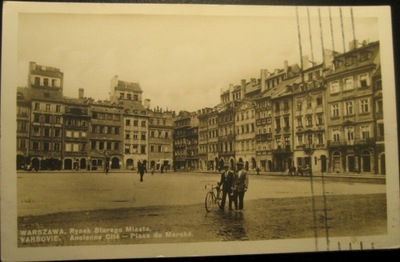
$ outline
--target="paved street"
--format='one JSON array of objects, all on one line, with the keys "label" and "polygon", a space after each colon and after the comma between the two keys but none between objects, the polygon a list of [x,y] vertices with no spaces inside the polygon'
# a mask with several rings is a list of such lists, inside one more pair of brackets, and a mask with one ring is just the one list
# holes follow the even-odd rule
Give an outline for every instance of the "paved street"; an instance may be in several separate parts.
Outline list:
[{"label": "paved street", "polygon": [[214,210],[208,214],[204,209],[205,184],[218,182],[219,174],[201,173],[186,173],[146,174],[143,182],[139,182],[139,175],[132,173],[111,173],[107,175],[103,173],[18,173],[18,242],[19,246],[38,246],[165,243],[187,242],[235,241],[312,238],[317,234],[322,250],[326,247],[324,241],[326,221],[328,221],[329,237],[337,236],[386,234],[387,227],[385,186],[382,182],[362,180],[357,182],[327,178],[325,183],[327,219],[325,221],[323,190],[320,178],[314,177],[313,190],[316,195],[312,202],[310,177],[266,176],[251,175],[249,189],[245,197],[245,207],[243,212],[234,212]]},{"label": "paved street", "polygon": [[[59,212],[121,208],[172,205],[184,205],[204,203],[206,191],[205,184],[218,182],[220,174],[189,172],[145,174],[143,184],[139,180],[139,175],[135,173],[110,173],[106,175],[102,173],[89,173],[67,172],[51,173],[45,172],[33,173],[18,173],[18,216],[39,215]],[[269,198],[307,197],[311,196],[311,185],[309,177],[269,176],[263,176],[251,175],[246,200]],[[326,195],[369,194],[386,193],[386,187],[385,183],[368,183],[361,181],[357,182],[353,180],[336,180],[326,179],[324,184]],[[322,195],[323,189],[320,177],[314,177],[313,190],[315,195]]]}]

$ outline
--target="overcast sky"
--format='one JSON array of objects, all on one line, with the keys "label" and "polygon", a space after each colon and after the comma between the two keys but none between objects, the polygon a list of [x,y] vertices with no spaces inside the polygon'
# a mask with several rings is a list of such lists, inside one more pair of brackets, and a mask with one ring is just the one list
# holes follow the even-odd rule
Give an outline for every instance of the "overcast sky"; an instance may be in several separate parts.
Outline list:
[{"label": "overcast sky", "polygon": [[[206,107],[212,107],[219,103],[221,89],[226,90],[230,84],[240,84],[241,79],[260,78],[260,68],[272,71],[276,68],[282,68],[285,60],[291,64],[300,63],[296,17],[296,8],[287,8],[282,16],[276,15],[271,7],[265,16],[246,14],[245,8],[242,15],[155,15],[129,14],[125,15],[113,14],[20,14],[19,19],[18,44],[18,86],[26,86],[29,62],[60,68],[64,75],[64,96],[77,97],[79,88],[85,88],[85,96],[106,101],[109,97],[110,79],[117,74],[120,80],[132,82],[139,82],[143,91],[143,99],[151,99],[151,107],[159,106],[177,111],[182,110],[192,111]],[[374,41],[379,40],[377,18],[363,17],[363,12],[354,7],[356,39]],[[321,61],[321,39],[317,8],[310,8],[312,39],[315,60]],[[303,55],[308,54],[311,58],[310,37],[308,30],[307,11],[306,7],[299,7]],[[336,51],[343,51],[339,8],[331,8]],[[332,40],[329,21],[329,8],[321,7],[324,47],[332,50]],[[343,8],[346,48],[353,37],[349,6]]]}]

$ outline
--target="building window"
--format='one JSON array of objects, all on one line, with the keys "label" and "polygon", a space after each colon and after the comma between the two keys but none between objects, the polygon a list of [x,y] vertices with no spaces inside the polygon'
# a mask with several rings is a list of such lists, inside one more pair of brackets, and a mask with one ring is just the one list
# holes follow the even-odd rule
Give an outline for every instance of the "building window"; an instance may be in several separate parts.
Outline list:
[{"label": "building window", "polygon": [[107,142],[107,150],[111,150],[112,148],[112,143],[111,142]]},{"label": "building window", "polygon": [[34,109],[36,110],[40,110],[40,103],[34,103]]},{"label": "building window", "polygon": [[43,145],[43,149],[47,151],[50,150],[50,144],[48,142],[44,142]]},{"label": "building window", "polygon": [[361,136],[363,140],[364,138],[364,140],[369,138],[370,136],[370,130],[369,126],[361,126]]},{"label": "building window", "polygon": [[346,139],[349,141],[353,141],[354,139],[354,128],[352,127],[346,127],[345,129]]},{"label": "building window", "polygon": [[134,120],[133,123],[134,126],[138,126],[138,120]]},{"label": "building window", "polygon": [[333,141],[338,142],[340,141],[340,132],[338,131],[334,131],[333,134]]},{"label": "building window", "polygon": [[290,126],[289,121],[289,117],[287,116],[284,117],[285,128],[289,128]]},{"label": "building window", "polygon": [[34,127],[33,130],[33,135],[36,136],[40,136],[40,128],[38,127]]},{"label": "building window", "polygon": [[120,99],[124,99],[124,93],[121,92],[120,95]]},{"label": "building window", "polygon": [[115,142],[114,145],[114,150],[118,150],[119,148],[119,142]]},{"label": "building window", "polygon": [[302,145],[303,143],[303,136],[304,135],[301,134],[297,135],[297,139],[298,145]]},{"label": "building window", "polygon": [[55,137],[60,137],[61,135],[61,129],[55,129]]},{"label": "building window", "polygon": [[382,100],[377,100],[376,103],[376,112],[379,113],[383,113],[383,104]]},{"label": "building window", "polygon": [[303,117],[299,116],[297,118],[297,127],[302,127],[303,126],[302,123],[302,118]]},{"label": "building window", "polygon": [[275,120],[276,125],[276,129],[280,129],[281,128],[280,123],[280,119],[278,116]]},{"label": "building window", "polygon": [[61,144],[59,143],[54,143],[54,151],[60,151],[61,149]]},{"label": "building window", "polygon": [[384,124],[382,123],[378,123],[378,140],[380,141],[384,140]]},{"label": "building window", "polygon": [[137,94],[135,94],[134,97],[134,101],[138,101],[139,99]]},{"label": "building window", "polygon": [[34,83],[36,86],[40,86],[40,78],[39,77],[35,77],[34,79]]},{"label": "building window", "polygon": [[337,81],[333,81],[335,82],[331,82],[330,85],[330,93],[332,94],[339,93],[340,89],[339,91],[339,82]]},{"label": "building window", "polygon": [[21,149],[26,149],[26,140],[24,139],[20,139],[19,141],[18,148]]},{"label": "building window", "polygon": [[331,106],[331,116],[334,117],[339,117],[340,115],[339,109],[339,105],[338,104],[334,104],[332,105]]},{"label": "building window", "polygon": [[146,154],[146,146],[145,145],[141,145],[140,148],[140,153],[142,154]]},{"label": "building window", "polygon": [[353,115],[354,113],[353,105],[353,101],[349,101],[345,102],[345,114],[348,115]]},{"label": "building window", "polygon": [[96,149],[96,141],[91,141],[91,149]]},{"label": "building window", "polygon": [[119,127],[115,127],[115,134],[119,134]]},{"label": "building window", "polygon": [[359,86],[360,88],[367,87],[369,83],[368,82],[368,78],[367,74],[361,74],[363,75],[359,75]]},{"label": "building window", "polygon": [[317,120],[317,125],[323,125],[323,114],[322,113],[318,113],[316,116]]},{"label": "building window", "polygon": [[141,135],[141,140],[146,140],[146,133],[142,132]]},{"label": "building window", "polygon": [[313,108],[312,107],[312,98],[308,98],[307,101],[307,109]]},{"label": "building window", "polygon": [[345,91],[352,90],[353,88],[353,78],[346,78],[344,79],[344,83],[343,90]]},{"label": "building window", "polygon": [[50,137],[50,129],[49,128],[45,128],[44,131],[44,136],[46,137]]},{"label": "building window", "polygon": [[38,114],[34,114],[34,122],[35,122],[39,123],[40,121],[40,115]]},{"label": "building window", "polygon": [[44,78],[44,86],[47,86],[45,87],[49,86],[49,79],[48,78]]},{"label": "building window", "polygon": [[49,115],[45,115],[45,123],[50,123],[51,121],[51,116]]},{"label": "building window", "polygon": [[367,99],[363,99],[361,100],[360,101],[360,113],[368,113],[369,111],[369,100]]},{"label": "building window", "polygon": [[132,94],[128,93],[127,96],[127,100],[132,100]]},{"label": "building window", "polygon": [[125,133],[125,139],[130,139],[130,133]]},{"label": "building window", "polygon": [[127,154],[131,153],[130,152],[130,145],[125,145],[124,149],[124,153]]},{"label": "building window", "polygon": [[322,97],[320,96],[316,98],[316,102],[317,106],[321,106],[322,104]]},{"label": "building window", "polygon": [[141,127],[146,127],[146,121],[141,121]]},{"label": "building window", "polygon": [[33,142],[32,145],[32,150],[39,150],[39,142]]},{"label": "building window", "polygon": [[307,115],[306,118],[306,125],[307,127],[311,127],[313,125],[312,120],[312,115]]},{"label": "building window", "polygon": [[104,150],[104,142],[99,142],[99,150]]},{"label": "building window", "polygon": [[323,138],[323,133],[317,133],[316,136],[318,144],[321,145],[324,143]]}]

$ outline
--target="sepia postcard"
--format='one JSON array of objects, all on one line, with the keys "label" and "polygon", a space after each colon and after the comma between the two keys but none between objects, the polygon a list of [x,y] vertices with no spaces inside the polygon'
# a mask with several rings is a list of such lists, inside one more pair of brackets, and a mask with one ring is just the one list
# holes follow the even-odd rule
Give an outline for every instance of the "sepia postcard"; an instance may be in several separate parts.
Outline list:
[{"label": "sepia postcard", "polygon": [[3,16],[1,100],[1,260],[6,261],[34,261],[200,257],[242,255],[333,252],[367,250],[391,250],[400,248],[398,142],[391,6],[278,6],[175,4],[115,4],[4,2]]}]

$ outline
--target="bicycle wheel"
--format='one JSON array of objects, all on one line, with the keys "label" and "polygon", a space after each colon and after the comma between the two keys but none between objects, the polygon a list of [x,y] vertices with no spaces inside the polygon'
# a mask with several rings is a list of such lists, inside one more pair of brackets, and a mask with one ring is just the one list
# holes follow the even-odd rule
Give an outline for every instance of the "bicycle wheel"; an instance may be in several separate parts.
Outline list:
[{"label": "bicycle wheel", "polygon": [[219,208],[221,208],[222,198],[222,190],[221,190],[217,192],[217,196],[216,201]]},{"label": "bicycle wheel", "polygon": [[209,191],[206,195],[205,200],[205,208],[207,212],[210,212],[212,208],[214,201],[214,195],[210,192]]}]

